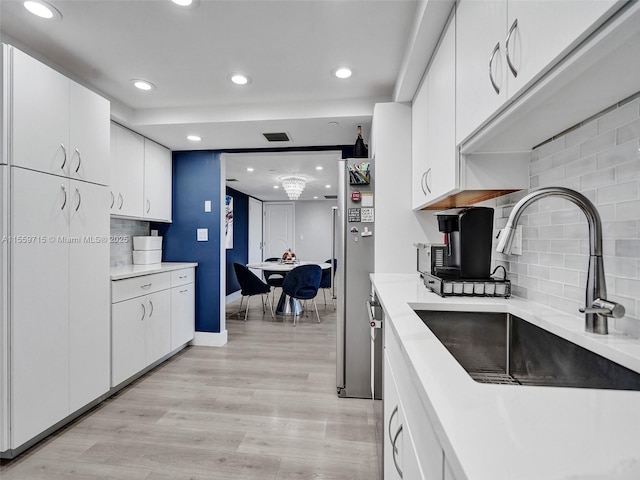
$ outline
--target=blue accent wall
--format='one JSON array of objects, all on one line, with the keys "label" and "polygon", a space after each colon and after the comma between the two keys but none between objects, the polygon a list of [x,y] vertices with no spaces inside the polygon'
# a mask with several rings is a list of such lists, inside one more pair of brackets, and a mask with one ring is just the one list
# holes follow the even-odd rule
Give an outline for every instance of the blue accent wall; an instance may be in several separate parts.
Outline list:
[{"label": "blue accent wall", "polygon": [[233,249],[226,249],[226,296],[241,289],[232,266],[234,262],[240,263],[244,265],[248,262],[248,208],[249,196],[243,193],[227,187],[225,193],[233,198],[233,237]]},{"label": "blue accent wall", "polygon": [[[163,261],[172,262],[198,262],[196,273],[196,332],[220,332],[220,272],[222,267],[220,263],[221,206],[221,174],[220,153],[208,151],[173,152],[173,208],[172,212],[173,224],[156,224],[151,228],[157,228],[163,237]],[[197,228],[208,228],[208,242],[197,242]],[[211,201],[211,212],[204,212],[205,199]]]}]

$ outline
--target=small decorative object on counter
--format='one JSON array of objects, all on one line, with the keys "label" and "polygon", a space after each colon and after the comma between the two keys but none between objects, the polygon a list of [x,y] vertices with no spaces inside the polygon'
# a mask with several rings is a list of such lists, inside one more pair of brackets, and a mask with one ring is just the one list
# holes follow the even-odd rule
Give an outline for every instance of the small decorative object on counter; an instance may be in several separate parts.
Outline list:
[{"label": "small decorative object on counter", "polygon": [[290,250],[292,249],[288,249],[283,255],[282,260],[285,263],[294,263],[296,259],[296,257],[295,253]]},{"label": "small decorative object on counter", "polygon": [[133,248],[132,257],[134,265],[144,265],[161,263],[162,259],[162,237],[158,236],[133,236]]},{"label": "small decorative object on counter", "polygon": [[354,147],[353,154],[353,158],[368,158],[368,149],[363,140],[362,135],[362,127],[359,125],[357,128],[357,138]]}]

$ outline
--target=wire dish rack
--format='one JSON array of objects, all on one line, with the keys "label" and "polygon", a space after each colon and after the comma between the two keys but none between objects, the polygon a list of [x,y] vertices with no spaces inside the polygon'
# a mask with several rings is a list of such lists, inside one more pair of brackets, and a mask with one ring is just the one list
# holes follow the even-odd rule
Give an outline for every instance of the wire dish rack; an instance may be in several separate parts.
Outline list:
[{"label": "wire dish rack", "polygon": [[456,296],[504,297],[508,299],[511,295],[511,282],[506,279],[496,279],[492,278],[480,280],[445,279],[427,273],[422,273],[425,286],[430,290],[443,297]]}]

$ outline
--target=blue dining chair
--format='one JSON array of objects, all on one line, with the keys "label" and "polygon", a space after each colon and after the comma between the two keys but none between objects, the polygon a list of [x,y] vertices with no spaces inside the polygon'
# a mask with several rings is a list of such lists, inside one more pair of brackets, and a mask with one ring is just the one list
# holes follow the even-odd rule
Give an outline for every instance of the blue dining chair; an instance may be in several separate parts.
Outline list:
[{"label": "blue dining chair", "polygon": [[[272,304],[274,303],[275,293],[275,288],[282,288],[282,284],[286,273],[281,271],[262,270],[266,283],[273,288],[272,299]],[[265,260],[265,262],[272,262],[276,263],[281,259],[277,257],[270,257]]]},{"label": "blue dining chair", "polygon": [[[322,269],[322,274],[320,284],[320,288],[322,289],[325,306],[326,308],[326,290],[331,288],[332,279],[331,274],[331,268]],[[333,270],[334,276],[337,269],[337,259],[329,259],[324,262],[331,264],[333,261]],[[332,302],[335,310],[335,303],[332,297]]]},{"label": "blue dining chair", "polygon": [[249,300],[251,296],[258,295],[262,295],[263,313],[266,311],[265,306],[264,295],[266,294],[272,318],[274,317],[272,305],[269,300],[269,292],[271,291],[271,287],[264,282],[245,266],[238,263],[233,263],[233,267],[238,281],[241,287],[241,294],[242,294],[240,306],[238,313],[239,317],[242,309],[242,304],[245,296],[248,297],[245,309],[245,322],[247,319]]},{"label": "blue dining chair", "polygon": [[[319,289],[322,272],[321,266],[314,264],[304,265],[296,267],[289,272],[284,279],[282,288],[284,293],[290,297],[299,300],[304,300],[306,305],[306,300],[313,300],[314,305],[318,321],[320,324],[320,319],[315,299]],[[294,315],[294,326],[296,325],[297,315]]]}]

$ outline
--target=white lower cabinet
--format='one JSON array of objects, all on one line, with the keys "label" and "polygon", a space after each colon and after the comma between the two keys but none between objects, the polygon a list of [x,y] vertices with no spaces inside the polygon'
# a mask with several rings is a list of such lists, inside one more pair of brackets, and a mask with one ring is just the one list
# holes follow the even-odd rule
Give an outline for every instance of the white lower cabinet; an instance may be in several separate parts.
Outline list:
[{"label": "white lower cabinet", "polygon": [[195,327],[195,292],[194,283],[171,288],[171,351],[193,340]]},{"label": "white lower cabinet", "polygon": [[167,272],[157,273],[111,281],[112,303],[111,319],[112,331],[111,382],[112,387],[118,386],[192,340],[194,336],[195,303],[194,288],[195,273],[193,267]]},{"label": "white lower cabinet", "polygon": [[[425,410],[418,392],[414,386],[409,367],[403,358],[400,347],[392,331],[385,323],[384,411],[385,427],[384,461],[385,479],[402,478],[409,480],[442,480],[446,478],[445,471],[444,453],[428,416]],[[402,470],[402,477],[398,472]]]}]

